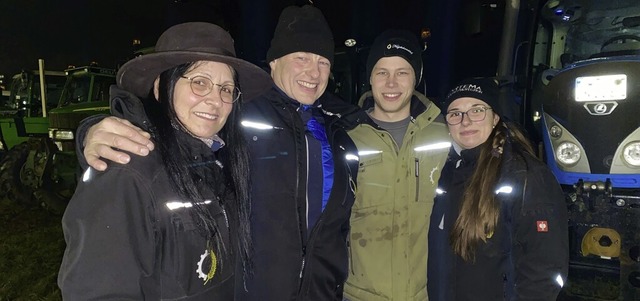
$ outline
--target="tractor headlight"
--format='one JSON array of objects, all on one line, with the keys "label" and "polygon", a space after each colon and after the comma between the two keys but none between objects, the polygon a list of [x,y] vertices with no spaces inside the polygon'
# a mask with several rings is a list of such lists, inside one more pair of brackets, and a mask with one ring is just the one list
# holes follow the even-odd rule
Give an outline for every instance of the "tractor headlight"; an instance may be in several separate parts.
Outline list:
[{"label": "tractor headlight", "polygon": [[579,147],[575,143],[569,142],[563,142],[557,147],[555,152],[557,160],[561,163],[567,165],[571,165],[576,163],[580,160],[581,156],[581,151]]},{"label": "tractor headlight", "polygon": [[74,135],[72,131],[62,130],[58,130],[53,133],[53,139],[56,140],[72,140],[74,139]]},{"label": "tractor headlight", "polygon": [[625,162],[635,167],[640,167],[640,141],[635,141],[631,143],[630,143],[624,147],[623,154],[623,158]]}]

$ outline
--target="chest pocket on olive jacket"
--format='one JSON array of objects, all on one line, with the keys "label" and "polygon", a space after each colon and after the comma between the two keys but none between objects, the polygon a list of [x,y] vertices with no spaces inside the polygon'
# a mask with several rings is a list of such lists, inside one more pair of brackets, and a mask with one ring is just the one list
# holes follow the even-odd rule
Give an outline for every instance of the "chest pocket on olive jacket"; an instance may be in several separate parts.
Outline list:
[{"label": "chest pocket on olive jacket", "polygon": [[393,201],[390,188],[394,180],[394,170],[384,170],[391,167],[383,164],[383,155],[381,152],[372,154],[360,155],[359,167],[357,180],[358,186],[356,193],[356,202],[353,209],[363,209],[388,203]]}]

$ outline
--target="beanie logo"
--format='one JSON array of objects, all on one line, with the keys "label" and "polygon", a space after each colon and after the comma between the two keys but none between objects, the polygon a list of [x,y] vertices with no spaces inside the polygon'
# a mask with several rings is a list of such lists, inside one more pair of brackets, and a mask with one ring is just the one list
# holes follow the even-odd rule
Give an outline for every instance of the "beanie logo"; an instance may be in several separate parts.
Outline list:
[{"label": "beanie logo", "polygon": [[456,87],[452,90],[449,93],[446,98],[450,98],[453,94],[461,92],[472,92],[480,94],[483,94],[482,88],[478,85],[474,84],[463,84],[465,85],[460,85]]},{"label": "beanie logo", "polygon": [[413,51],[412,51],[405,47],[397,44],[388,44],[386,48],[390,50],[391,49],[398,49],[403,50],[407,52],[411,55],[413,55]]}]

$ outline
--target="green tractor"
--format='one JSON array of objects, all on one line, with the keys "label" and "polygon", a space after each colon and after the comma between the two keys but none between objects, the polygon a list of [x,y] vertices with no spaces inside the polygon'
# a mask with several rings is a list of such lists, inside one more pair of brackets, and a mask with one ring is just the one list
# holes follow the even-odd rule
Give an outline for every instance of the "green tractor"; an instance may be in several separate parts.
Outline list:
[{"label": "green tractor", "polygon": [[[60,97],[66,79],[64,72],[58,71],[44,71],[35,70],[31,71],[24,71],[13,76],[8,90],[2,92],[7,94],[0,105],[0,161],[8,151],[15,146],[27,141],[30,137],[47,136],[48,130],[48,124],[46,116],[46,112],[56,106]],[[43,74],[42,78],[39,74]]]},{"label": "green tractor", "polygon": [[[115,83],[115,70],[91,66],[69,69],[64,72],[66,80],[58,95],[57,102],[40,119],[41,123],[39,127],[24,127],[24,131],[18,130],[21,126],[2,125],[2,135],[17,137],[18,142],[7,146],[12,146],[0,163],[0,190],[4,191],[10,199],[28,205],[41,205],[53,213],[61,214],[75,189],[78,175],[78,168],[74,142],[75,131],[81,120],[91,115],[109,112],[109,87]],[[17,114],[12,120],[26,123],[26,118]]]}]

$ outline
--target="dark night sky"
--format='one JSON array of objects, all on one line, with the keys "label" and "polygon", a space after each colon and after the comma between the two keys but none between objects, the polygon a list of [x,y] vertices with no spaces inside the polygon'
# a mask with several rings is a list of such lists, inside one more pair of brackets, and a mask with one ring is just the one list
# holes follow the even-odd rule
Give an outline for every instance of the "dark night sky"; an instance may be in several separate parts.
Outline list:
[{"label": "dark night sky", "polygon": [[96,1],[76,0],[2,0],[0,39],[0,73],[8,77],[22,69],[37,69],[37,58],[44,58],[46,69],[61,70],[70,65],[81,66],[94,61],[105,67],[115,67],[130,57],[133,49],[132,42],[134,38],[142,40],[143,45],[151,46],[162,31],[171,25],[185,21],[207,21],[217,23],[215,11],[220,10],[213,6],[225,1],[187,0],[178,1],[170,0],[102,0]]},{"label": "dark night sky", "polygon": [[[2,0],[3,5],[0,11],[0,74],[9,75],[23,69],[37,69],[37,58],[43,58],[47,69],[62,69],[69,65],[79,66],[95,61],[104,66],[114,67],[128,57],[132,51],[131,41],[135,38],[141,39],[144,45],[152,45],[162,31],[171,25],[185,21],[207,21],[219,24],[230,30],[235,39],[240,56],[256,63],[265,55],[279,11],[287,5],[308,3],[306,1],[260,0],[62,0]],[[315,5],[322,9],[336,35],[336,40],[344,40],[349,34],[358,35],[366,39],[372,39],[383,26],[409,27],[408,22],[419,22],[417,13],[425,1],[384,1],[380,0],[356,1],[315,0]],[[412,27],[419,31],[419,24]],[[380,12],[385,11],[384,17]]]},{"label": "dark night sky", "polygon": [[[126,61],[133,54],[132,39],[141,39],[143,46],[152,46],[163,31],[172,25],[188,21],[205,21],[218,24],[229,30],[235,39],[238,56],[265,67],[264,58],[280,12],[285,6],[308,4],[308,0],[1,0],[0,17],[0,73],[7,78],[23,69],[38,69],[37,58],[43,58],[47,70],[62,70],[70,65],[81,66],[95,61],[101,66],[114,68]],[[425,77],[431,86],[448,87],[449,79],[457,77],[450,70],[476,66],[489,70],[481,64],[492,63],[481,52],[483,48],[497,48],[492,40],[466,45],[456,42],[466,48],[456,52],[452,51],[455,24],[469,19],[450,8],[461,3],[477,2],[482,0],[313,0],[314,5],[323,11],[334,34],[334,38],[338,46],[347,38],[355,38],[360,46],[366,46],[383,30],[389,28],[409,29],[417,34],[421,28],[430,28],[433,34],[430,42],[432,46],[424,53],[425,67]],[[453,65],[453,61],[462,63],[462,67]],[[474,70],[474,76],[484,75]]]},{"label": "dark night sky", "polygon": [[165,29],[167,1],[161,0],[104,0],[96,1],[74,0],[2,0],[3,4],[0,13],[0,19],[3,27],[0,31],[0,72],[5,75],[16,72],[23,68],[32,69],[37,67],[37,58],[43,58],[47,69],[62,69],[69,65],[79,66],[95,61],[104,66],[113,67],[119,62],[129,56],[132,50],[132,39],[137,38],[147,42],[155,41],[160,32]]}]

